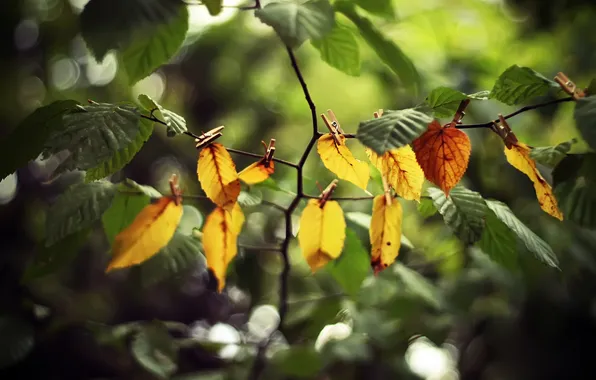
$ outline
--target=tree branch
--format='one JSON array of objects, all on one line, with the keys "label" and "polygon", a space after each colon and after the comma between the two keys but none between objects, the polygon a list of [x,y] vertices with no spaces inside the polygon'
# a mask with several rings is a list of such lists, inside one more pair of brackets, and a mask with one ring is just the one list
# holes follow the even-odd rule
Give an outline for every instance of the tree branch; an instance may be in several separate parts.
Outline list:
[{"label": "tree branch", "polygon": [[[263,155],[254,153],[226,147],[226,150],[230,152],[245,156],[259,158],[263,158]],[[298,169],[298,165],[291,162],[280,159],[274,157],[273,156],[272,161],[288,166]]]}]

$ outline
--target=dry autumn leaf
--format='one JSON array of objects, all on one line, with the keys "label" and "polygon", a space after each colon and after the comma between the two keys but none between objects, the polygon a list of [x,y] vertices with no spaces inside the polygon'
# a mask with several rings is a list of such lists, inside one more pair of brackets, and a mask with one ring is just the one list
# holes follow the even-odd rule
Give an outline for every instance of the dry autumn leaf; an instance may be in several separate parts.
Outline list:
[{"label": "dry autumn leaf", "polygon": [[215,204],[229,211],[233,207],[237,200],[240,190],[240,183],[234,162],[224,146],[218,143],[211,143],[203,148],[200,153],[197,168],[198,178],[205,193]]},{"label": "dry autumn leaf", "polygon": [[429,124],[428,130],[415,140],[412,143],[417,160],[424,172],[427,179],[442,189],[446,195],[462,178],[467,168],[471,151],[471,144],[467,135],[463,132],[450,125],[442,127],[439,122],[435,120]]},{"label": "dry autumn leaf", "polygon": [[419,165],[414,152],[410,146],[408,145],[399,148],[390,150],[381,155],[377,154],[369,148],[365,149],[371,163],[381,172],[381,175],[386,177],[388,182],[394,189],[398,195],[407,200],[420,200],[422,186],[424,181],[424,173]]},{"label": "dry autumn leaf", "polygon": [[372,247],[371,258],[371,264],[375,273],[376,274],[383,270],[393,263],[398,255],[401,242],[401,227],[403,214],[401,204],[395,199],[388,206],[385,195],[379,195],[374,198],[371,222],[369,234]]},{"label": "dry autumn leaf", "polygon": [[238,174],[239,178],[244,182],[249,185],[259,183],[269,178],[274,171],[274,161],[269,161],[262,159],[248,166],[244,169]]},{"label": "dry autumn leaf", "polygon": [[298,235],[299,244],[302,250],[303,255],[311,269],[313,273],[322,267],[330,261],[339,257],[343,248],[345,237],[345,231],[346,225],[342,209],[336,201],[326,201],[321,208],[318,199],[311,199],[308,203],[301,216],[300,221],[300,227]]},{"label": "dry autumn leaf", "polygon": [[505,146],[504,152],[509,163],[518,170],[522,172],[531,179],[534,185],[538,201],[541,207],[545,212],[558,219],[563,221],[563,213],[558,209],[557,201],[554,195],[551,187],[541,175],[537,169],[535,162],[530,157],[530,149],[525,143],[517,142],[512,144],[510,149]]},{"label": "dry autumn leaf", "polygon": [[350,182],[365,190],[367,186],[370,174],[368,164],[354,158],[351,152],[345,143],[345,137],[338,133],[339,144],[336,143],[332,135],[329,133],[320,137],[317,144],[317,150],[326,168],[335,174],[340,178]]},{"label": "dry autumn leaf", "polygon": [[213,272],[218,281],[218,291],[221,292],[225,286],[225,277],[228,265],[237,254],[237,239],[245,219],[240,206],[236,203],[232,208],[231,213],[218,206],[207,218],[203,230],[203,246],[208,266]]},{"label": "dry autumn leaf", "polygon": [[112,258],[106,270],[107,273],[113,269],[129,267],[144,262],[153,256],[166,246],[173,236],[182,216],[183,210],[182,205],[176,202],[174,198],[170,197],[162,197],[158,201],[143,208],[130,225],[116,236],[112,248]]}]

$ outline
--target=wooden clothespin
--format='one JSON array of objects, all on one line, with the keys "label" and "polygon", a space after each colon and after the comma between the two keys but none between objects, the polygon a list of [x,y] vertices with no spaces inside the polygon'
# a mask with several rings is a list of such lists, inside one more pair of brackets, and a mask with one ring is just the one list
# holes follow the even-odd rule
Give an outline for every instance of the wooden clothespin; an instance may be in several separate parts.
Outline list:
[{"label": "wooden clothespin", "polygon": [[581,89],[562,72],[559,72],[554,79],[566,93],[572,96],[575,101],[586,96],[585,92]]},{"label": "wooden clothespin", "polygon": [[263,146],[264,144],[265,149],[265,153],[263,158],[263,162],[266,167],[269,167],[269,164],[273,158],[273,156],[275,152],[275,145],[276,139],[271,138],[270,141],[268,145],[263,142],[265,141],[262,141]]},{"label": "wooden clothespin", "polygon": [[339,180],[335,179],[323,190],[320,196],[319,205],[320,208],[323,208],[325,204],[329,199],[337,186],[338,181]]},{"label": "wooden clothespin", "polygon": [[502,114],[499,114],[499,123],[493,123],[493,129],[503,140],[509,150],[513,144],[519,142],[505,119]]},{"label": "wooden clothespin", "polygon": [[383,109],[379,109],[379,110],[373,113],[374,118],[378,118],[382,116],[383,114]]},{"label": "wooden clothespin", "polygon": [[470,99],[466,99],[461,101],[455,114],[452,120],[449,124],[449,126],[454,127],[457,125],[462,123],[462,120],[465,115],[465,110],[469,104],[470,103]]},{"label": "wooden clothespin", "polygon": [[182,200],[182,192],[180,188],[179,187],[178,177],[176,174],[172,174],[172,175],[169,181],[170,189],[176,205],[180,205]]},{"label": "wooden clothespin", "polygon": [[389,206],[393,203],[392,202],[391,190],[387,182],[385,175],[382,175],[381,177],[383,186],[386,203],[387,206]]},{"label": "wooden clothespin", "polygon": [[329,130],[334,140],[337,145],[343,144],[339,137],[341,135],[344,133],[335,115],[331,109],[327,110],[328,117],[324,114],[320,114],[323,121]]},{"label": "wooden clothespin", "polygon": [[225,128],[224,126],[221,126],[214,128],[207,132],[202,134],[195,139],[197,149],[201,148],[213,142],[222,135],[221,131]]}]

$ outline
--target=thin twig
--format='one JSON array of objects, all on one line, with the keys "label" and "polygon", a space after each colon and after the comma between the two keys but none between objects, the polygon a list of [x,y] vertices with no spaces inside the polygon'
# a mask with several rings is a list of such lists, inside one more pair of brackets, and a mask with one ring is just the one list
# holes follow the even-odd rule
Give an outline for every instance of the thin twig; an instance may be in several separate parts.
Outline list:
[{"label": "thin twig", "polygon": [[[370,196],[352,197],[332,197],[328,198],[328,200],[341,201],[353,201],[370,200],[374,199],[374,195]],[[304,195],[301,197],[308,199],[316,199],[320,198],[320,196],[308,195]]]},{"label": "thin twig", "polygon": [[[278,204],[274,202],[262,199],[261,202],[263,204],[274,208],[282,212],[286,212],[287,209],[281,205]],[[208,196],[204,195],[190,194],[182,194],[182,198],[192,199],[205,200],[210,200]]]},{"label": "thin twig", "polygon": [[[224,8],[231,8],[241,10],[254,10],[260,8],[260,2],[261,1],[257,0],[254,5],[248,6],[243,6],[223,5],[220,7]],[[184,3],[188,5],[205,5],[202,1],[183,0]]]},{"label": "thin twig", "polygon": [[[263,158],[263,155],[254,153],[226,147],[226,151],[234,153],[241,155],[258,158]],[[289,166],[297,169],[298,165],[294,163],[280,159],[273,157],[272,160],[283,165]]]},{"label": "thin twig", "polygon": [[246,250],[259,251],[279,252],[281,251],[281,247],[277,246],[261,246],[242,244],[238,244],[238,247]]}]

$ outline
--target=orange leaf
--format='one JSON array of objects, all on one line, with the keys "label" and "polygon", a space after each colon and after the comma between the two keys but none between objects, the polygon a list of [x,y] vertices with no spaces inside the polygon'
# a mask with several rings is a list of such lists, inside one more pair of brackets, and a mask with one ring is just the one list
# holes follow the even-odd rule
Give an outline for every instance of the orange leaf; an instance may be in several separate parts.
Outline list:
[{"label": "orange leaf", "polygon": [[349,181],[365,190],[367,186],[370,175],[369,168],[367,164],[355,158],[345,143],[345,137],[342,135],[337,135],[340,141],[339,145],[335,143],[332,135],[329,133],[320,137],[317,143],[317,150],[326,168],[335,174],[341,179]]},{"label": "orange leaf", "polygon": [[313,273],[322,267],[330,261],[340,256],[344,245],[346,225],[342,209],[336,201],[327,201],[321,208],[318,199],[311,199],[303,211],[300,220],[300,228],[298,234],[299,244],[302,250],[303,255],[310,267]]},{"label": "orange leaf", "polygon": [[261,160],[252,164],[248,166],[244,169],[238,174],[239,178],[244,182],[249,185],[259,183],[269,178],[274,171],[274,161],[270,161],[266,163],[266,159],[261,159]]},{"label": "orange leaf", "polygon": [[218,206],[207,218],[203,230],[203,246],[208,266],[213,272],[218,281],[218,289],[220,293],[225,286],[225,277],[228,265],[237,254],[237,238],[240,232],[245,219],[240,206],[236,203],[233,207],[231,213]]},{"label": "orange leaf", "polygon": [[112,248],[112,258],[106,270],[108,272],[116,268],[123,268],[142,263],[158,253],[162,248],[166,246],[173,236],[182,216],[183,209],[181,204],[177,204],[172,197],[162,197],[158,201],[143,208],[130,225],[115,237]]},{"label": "orange leaf", "polygon": [[407,200],[420,200],[422,186],[424,181],[424,173],[417,162],[415,154],[410,146],[407,145],[396,149],[389,150],[380,156],[370,149],[366,149],[367,154],[372,164],[386,177],[388,182],[395,190],[398,195]]},{"label": "orange leaf", "polygon": [[240,183],[234,162],[225,147],[218,143],[212,143],[201,150],[198,162],[197,169],[198,178],[205,193],[216,205],[230,211],[236,202],[240,191]]},{"label": "orange leaf", "polygon": [[471,144],[468,135],[452,126],[441,127],[440,123],[435,120],[428,125],[428,130],[415,140],[412,143],[417,160],[424,172],[427,179],[442,189],[446,195],[462,178],[467,168],[471,151]]},{"label": "orange leaf", "polygon": [[371,258],[371,264],[375,273],[376,274],[383,270],[393,263],[398,256],[401,243],[401,229],[403,212],[401,205],[398,200],[394,199],[390,205],[386,205],[386,199],[385,195],[379,195],[374,198],[373,203],[373,209],[369,234],[372,247]]},{"label": "orange leaf", "polygon": [[558,209],[557,201],[554,195],[551,187],[541,175],[537,169],[535,162],[529,156],[531,149],[524,143],[518,142],[511,145],[510,149],[505,146],[504,152],[509,163],[518,170],[522,172],[533,181],[538,201],[541,207],[545,212],[558,219],[563,221],[563,213]]}]

